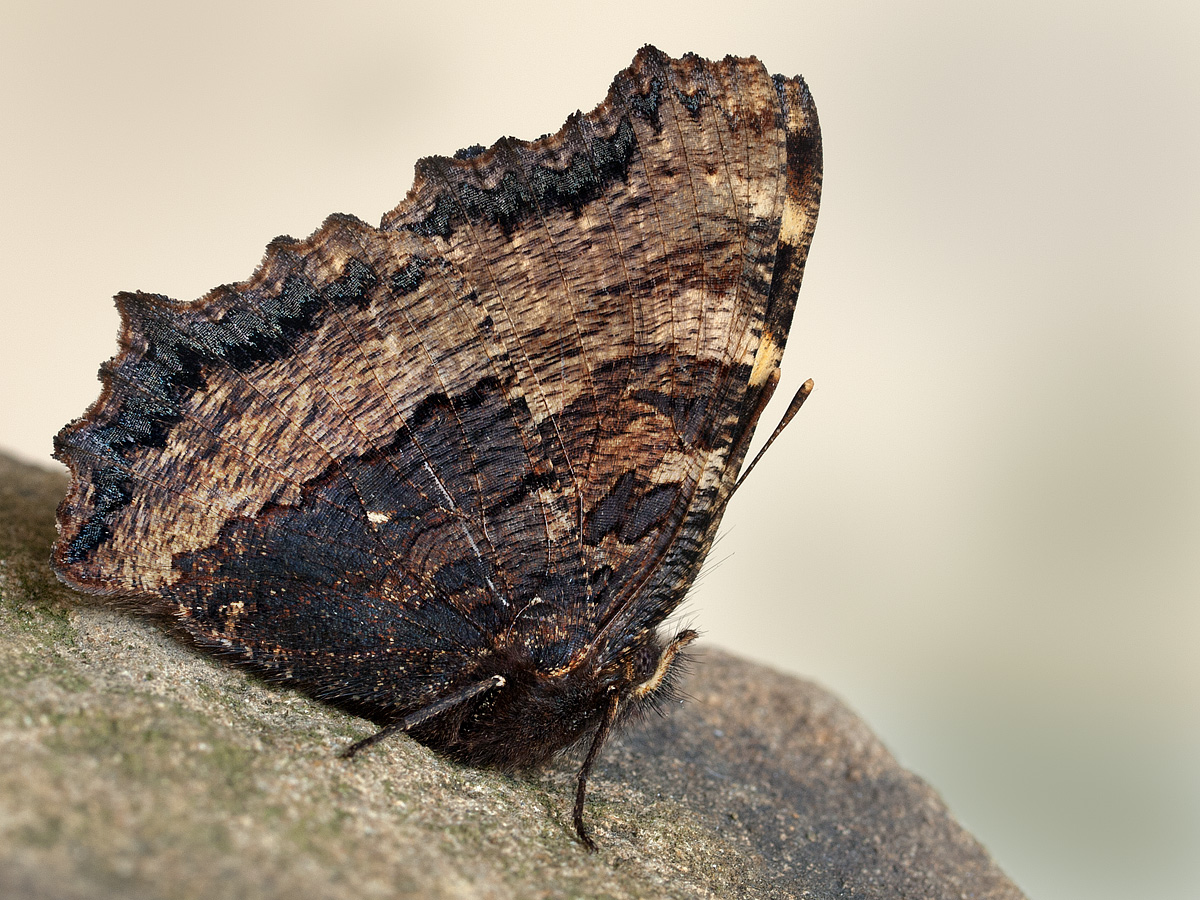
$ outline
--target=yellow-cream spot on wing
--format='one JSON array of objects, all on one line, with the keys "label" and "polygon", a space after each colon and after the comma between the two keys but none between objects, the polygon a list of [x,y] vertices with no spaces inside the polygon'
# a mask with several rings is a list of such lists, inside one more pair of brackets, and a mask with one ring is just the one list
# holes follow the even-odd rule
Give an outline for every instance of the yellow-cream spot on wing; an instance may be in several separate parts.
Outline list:
[{"label": "yellow-cream spot on wing", "polygon": [[773,371],[777,368],[782,356],[782,350],[769,332],[764,332],[754,362],[749,381],[750,387],[759,387],[767,381]]}]

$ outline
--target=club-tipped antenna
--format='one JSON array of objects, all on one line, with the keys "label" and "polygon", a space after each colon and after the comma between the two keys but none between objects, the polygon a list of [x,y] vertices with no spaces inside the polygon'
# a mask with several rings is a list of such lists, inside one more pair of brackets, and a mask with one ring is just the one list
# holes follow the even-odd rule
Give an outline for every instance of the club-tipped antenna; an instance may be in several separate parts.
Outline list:
[{"label": "club-tipped antenna", "polygon": [[772,444],[798,412],[811,392],[814,386],[814,381],[810,377],[796,392],[782,418],[767,441],[741,475],[730,494],[737,491]]}]

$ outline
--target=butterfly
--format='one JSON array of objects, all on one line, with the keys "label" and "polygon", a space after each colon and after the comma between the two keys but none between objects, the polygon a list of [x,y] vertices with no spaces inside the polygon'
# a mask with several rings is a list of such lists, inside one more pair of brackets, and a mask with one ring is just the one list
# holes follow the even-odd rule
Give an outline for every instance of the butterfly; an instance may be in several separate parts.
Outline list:
[{"label": "butterfly", "polygon": [[[400,730],[457,761],[511,771],[537,765],[578,743],[589,746],[577,780],[573,823],[580,840],[594,848],[583,817],[587,779],[608,736],[623,721],[671,697],[681,651],[698,635],[659,631],[694,582],[737,481],[756,424],[775,387],[819,204],[822,144],[814,105],[803,79],[770,76],[756,58],[674,59],[647,45],[615,80],[602,104],[532,143],[510,138],[418,162],[414,187],[377,227],[335,214],[307,239],[276,238],[253,276],[185,304],[143,292],[120,293],[119,353],[101,368],[101,398],[57,436],[55,455],[72,470],[51,565],[66,584],[158,620],[199,649],[372,721],[382,729],[346,754]],[[812,386],[798,392],[785,424]]]}]

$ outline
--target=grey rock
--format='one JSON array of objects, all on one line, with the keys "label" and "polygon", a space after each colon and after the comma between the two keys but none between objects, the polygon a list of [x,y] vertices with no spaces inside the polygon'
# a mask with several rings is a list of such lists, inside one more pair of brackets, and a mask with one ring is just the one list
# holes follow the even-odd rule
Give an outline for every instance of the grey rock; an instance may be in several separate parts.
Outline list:
[{"label": "grey rock", "polygon": [[902,768],[856,716],[818,686],[714,651],[699,654],[685,689],[691,699],[664,718],[652,718],[623,732],[608,747],[593,778],[587,814],[601,850],[589,854],[572,835],[570,811],[576,757],[518,779],[452,764],[405,737],[388,741],[348,762],[336,753],[372,726],[191,652],[147,624],[59,586],[47,565],[55,507],[65,490],[64,476],[0,457],[0,880],[0,895],[9,898],[592,898],[1022,898],[977,842],[956,823],[932,789]]}]

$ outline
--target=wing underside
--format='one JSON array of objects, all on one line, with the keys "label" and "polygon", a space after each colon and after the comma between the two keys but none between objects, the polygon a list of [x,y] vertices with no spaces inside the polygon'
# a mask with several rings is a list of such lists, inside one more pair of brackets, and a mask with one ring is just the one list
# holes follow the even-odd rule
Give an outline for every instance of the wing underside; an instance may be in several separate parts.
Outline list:
[{"label": "wing underside", "polygon": [[572,116],[558,133],[530,143],[504,138],[485,151],[421,160],[411,193],[375,229],[352,217],[334,216],[303,242],[277,238],[254,276],[185,305],[149,294],[121,294],[120,353],[102,369],[103,395],[56,443],[74,478],[60,510],[55,569],[71,585],[173,620],[197,642],[355,709],[391,714],[415,705],[506,641],[522,641],[546,667],[564,666],[604,635],[656,626],[680,601],[707,550],[762,405],[774,386],[815,217],[820,185],[820,143],[814,110],[802,80],[771,78],[755,59],[674,60],[645,47],[592,113]]}]

